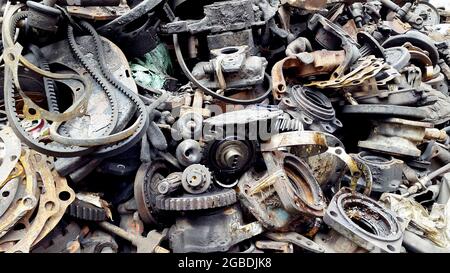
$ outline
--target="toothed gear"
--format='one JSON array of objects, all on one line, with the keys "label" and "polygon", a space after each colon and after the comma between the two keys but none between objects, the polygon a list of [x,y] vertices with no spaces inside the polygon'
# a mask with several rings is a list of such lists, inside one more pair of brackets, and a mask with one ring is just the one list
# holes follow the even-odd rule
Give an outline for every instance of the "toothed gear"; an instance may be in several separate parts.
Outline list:
[{"label": "toothed gear", "polygon": [[72,203],[70,204],[68,208],[66,213],[75,218],[90,221],[103,221],[107,220],[107,218],[106,211],[102,208],[97,207],[89,203],[77,199]]},{"label": "toothed gear", "polygon": [[291,118],[287,115],[283,115],[277,119],[275,127],[278,132],[300,131],[303,130],[303,125],[301,121],[297,119],[293,119]]},{"label": "toothed gear", "polygon": [[185,190],[190,193],[195,194],[199,194],[204,192],[210,187],[211,183],[211,174],[207,167],[201,164],[194,164],[189,166],[183,171],[182,178],[182,185]]},{"label": "toothed gear", "polygon": [[235,181],[239,176],[250,168],[254,161],[257,148],[257,142],[248,140],[240,140],[235,136],[228,136],[221,140],[215,140],[207,142],[203,153],[204,157],[203,164],[209,167],[216,180],[220,180],[223,184],[228,184],[232,182],[227,183],[228,180]]},{"label": "toothed gear", "polygon": [[200,195],[185,195],[178,197],[167,197],[162,195],[156,196],[156,207],[161,210],[180,211],[187,211],[208,209],[215,208],[224,207],[235,203],[237,199],[235,190],[231,189],[225,189],[218,191],[205,193]]}]

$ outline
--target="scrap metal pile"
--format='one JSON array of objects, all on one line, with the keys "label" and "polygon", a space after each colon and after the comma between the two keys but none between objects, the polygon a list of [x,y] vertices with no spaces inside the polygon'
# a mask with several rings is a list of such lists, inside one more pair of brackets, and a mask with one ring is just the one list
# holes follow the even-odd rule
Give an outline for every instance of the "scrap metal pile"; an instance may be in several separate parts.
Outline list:
[{"label": "scrap metal pile", "polygon": [[281,252],[450,252],[450,98],[448,86],[450,77],[450,11],[426,1],[263,0],[207,1],[193,0],[46,0],[40,1],[3,1],[1,27],[2,48],[0,114],[0,252],[139,253],[235,252],[254,253]]}]

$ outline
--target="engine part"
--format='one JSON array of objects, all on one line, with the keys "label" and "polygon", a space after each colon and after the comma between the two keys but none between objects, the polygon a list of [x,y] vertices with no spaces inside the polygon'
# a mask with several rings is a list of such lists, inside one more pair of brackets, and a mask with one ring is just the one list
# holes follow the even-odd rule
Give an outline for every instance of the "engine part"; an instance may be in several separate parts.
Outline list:
[{"label": "engine part", "polygon": [[223,140],[212,141],[206,148],[205,153],[205,162],[208,162],[211,167],[211,171],[216,175],[221,184],[232,184],[237,177],[238,176],[250,168],[252,163],[254,160],[256,151],[256,147],[254,142],[246,140],[240,140],[236,137],[228,137]]},{"label": "engine part", "polygon": [[174,253],[182,253],[195,252],[199,253],[218,252],[223,252],[227,251],[236,244],[253,237],[263,232],[263,227],[257,222],[253,222],[249,224],[244,224],[242,213],[237,206],[233,206],[209,213],[205,215],[188,215],[183,217],[177,218],[176,223],[170,229],[168,233],[171,248]]},{"label": "engine part", "polygon": [[450,157],[449,146],[450,97],[447,89],[450,78],[450,11],[436,8],[436,1],[243,0],[171,1],[129,0],[42,0],[36,1],[4,1],[0,6],[1,41],[0,94],[0,252],[122,253],[153,252],[301,253],[306,252],[448,252],[448,213]]},{"label": "engine part", "polygon": [[121,5],[115,6],[66,6],[67,13],[71,16],[90,20],[101,21],[107,21],[115,19],[125,14],[130,11],[130,7],[122,3]]},{"label": "engine part", "polygon": [[97,230],[95,230],[87,236],[80,241],[81,247],[82,248],[81,253],[117,253],[118,249],[118,245],[112,236],[104,232]]},{"label": "engine part", "polygon": [[[48,72],[39,69],[20,55],[19,49],[16,44],[16,49],[10,48],[12,59],[12,69],[5,74],[5,86],[12,83],[8,77],[18,77],[10,74],[17,70],[17,65],[14,61],[23,63],[32,70],[51,78],[81,80],[83,84],[84,88],[88,87],[80,98],[76,98],[76,103],[63,114],[57,114],[46,111],[39,107],[31,101],[27,101],[28,106],[25,107],[25,112],[32,118],[41,117],[48,118],[55,121],[50,127],[52,139],[72,146],[50,145],[38,141],[32,138],[29,134],[18,121],[18,117],[13,105],[13,98],[11,94],[6,95],[5,106],[8,110],[8,118],[13,126],[12,127],[22,140],[32,147],[47,154],[62,156],[68,156],[79,155],[91,151],[88,149],[72,145],[77,145],[81,144],[89,146],[107,144],[120,140],[128,136],[134,135],[118,144],[105,147],[96,151],[97,155],[111,155],[120,151],[120,148],[128,148],[134,144],[138,139],[147,125],[147,120],[146,115],[143,115],[143,104],[136,95],[131,92],[120,83],[108,76],[108,70],[103,60],[101,40],[89,24],[82,23],[83,27],[87,29],[92,35],[94,39],[96,47],[95,48],[97,60],[100,64],[103,76],[107,74],[108,81],[113,84],[125,96],[136,104],[139,112],[141,113],[140,118],[128,129],[118,133],[105,137],[82,139],[69,138],[59,134],[58,129],[61,124],[59,121],[66,120],[74,116],[74,110],[77,116],[82,115],[87,111],[86,99],[91,95],[90,85],[84,78],[73,76],[66,74],[61,75]],[[85,58],[77,46],[69,26],[69,38],[71,47],[90,73],[94,73],[91,66],[88,65]],[[112,122],[105,127],[108,133],[112,132],[116,123]],[[22,97],[27,97],[23,91],[18,87]],[[9,38],[11,34],[4,27],[4,31]],[[117,119],[117,115],[113,115],[113,119]],[[68,54],[64,57],[71,56],[73,54]],[[12,86],[7,89],[14,90]],[[118,111],[117,107],[112,110]],[[99,79],[97,73],[95,78]],[[136,108],[132,107],[130,109],[134,110]],[[123,128],[127,124],[122,124]],[[48,54],[54,53],[54,50]]]},{"label": "engine part", "polygon": [[372,55],[368,55],[370,56],[359,58],[354,68],[348,74],[342,73],[339,77],[324,81],[314,81],[305,85],[306,86],[315,86],[319,88],[340,88],[344,87],[357,86],[362,84],[366,81],[372,78],[376,75],[383,69],[384,65],[381,59],[376,58]]},{"label": "engine part", "polygon": [[357,35],[358,43],[361,45],[360,50],[359,48],[362,57],[365,57],[369,55],[373,55],[378,58],[383,58],[384,56],[384,48],[380,45],[376,39],[372,37],[369,33],[362,31],[364,32],[359,32]]},{"label": "engine part", "polygon": [[380,117],[386,116],[385,117],[391,116],[401,118],[406,118],[414,120],[421,120],[425,118],[428,114],[426,110],[418,108],[405,106],[391,105],[379,105],[381,104],[369,105],[360,104],[358,105],[347,105],[343,107],[342,112],[349,115],[366,115],[375,117],[379,116]]},{"label": "engine part", "polygon": [[75,222],[71,222],[65,226],[57,226],[56,229],[51,232],[50,237],[45,239],[38,244],[36,246],[32,251],[32,253],[65,253],[67,252],[72,253],[71,248],[73,242],[78,242],[78,237],[80,236],[81,230],[79,226]]},{"label": "engine part", "polygon": [[300,247],[312,252],[317,253],[323,253],[324,249],[313,241],[295,232],[280,233],[276,233],[270,232],[269,233],[265,233],[265,237],[266,236],[270,239],[277,241],[285,242],[289,242]]},{"label": "engine part", "polygon": [[386,40],[382,45],[385,49],[386,48],[401,46],[407,42],[411,43],[413,45],[427,52],[431,61],[433,65],[436,65],[439,57],[438,50],[434,44],[433,40],[426,35],[417,31],[410,31],[405,34],[393,36]]},{"label": "engine part", "polygon": [[183,171],[181,183],[183,187],[188,193],[195,194],[200,194],[206,191],[210,187],[211,183],[211,174],[208,169],[208,168],[203,165],[199,164],[194,164],[189,166]]},{"label": "engine part", "polygon": [[311,30],[316,31],[315,40],[319,43],[326,48],[331,50],[335,49],[338,44],[344,49],[345,53],[345,58],[332,74],[331,77],[332,80],[343,76],[353,62],[360,57],[359,48],[358,50],[357,44],[344,30],[337,25],[327,19],[319,14],[314,14],[310,19],[308,23],[308,28]]},{"label": "engine part", "polygon": [[258,15],[259,8],[253,8],[252,1],[247,0],[243,1],[226,1],[213,3],[213,4],[204,6],[204,11],[205,17],[200,20],[190,21],[180,21],[172,22],[162,26],[162,30],[170,34],[177,33],[188,32],[194,34],[207,31],[214,33],[239,30],[256,26],[260,26],[264,24],[264,21]]},{"label": "engine part", "polygon": [[376,202],[369,198],[356,192],[354,192],[347,188],[342,188],[339,192],[335,194],[328,207],[324,217],[324,221],[335,230],[360,246],[372,252],[386,252],[391,253],[400,252],[403,234],[400,224],[401,218],[396,218],[395,214],[386,209]]},{"label": "engine part", "polygon": [[358,146],[362,148],[389,154],[403,156],[417,157],[421,155],[421,151],[415,146],[427,139],[445,139],[445,133],[433,128],[433,124],[396,118],[390,118],[388,119],[373,121],[373,128],[368,139],[364,141],[359,141]]},{"label": "engine part", "polygon": [[342,123],[335,117],[335,112],[329,99],[325,95],[318,91],[313,90],[309,88],[304,88],[299,85],[295,85],[288,90],[288,96],[283,97],[280,102],[279,107],[289,113],[294,118],[303,122],[305,130],[306,129],[317,131],[324,131],[328,133],[332,133],[337,129],[342,127]]},{"label": "engine part", "polygon": [[320,187],[305,163],[297,157],[288,154],[278,153],[264,153],[263,155],[266,163],[267,171],[262,173],[257,173],[254,168],[245,173],[239,180],[238,187],[240,200],[258,220],[263,224],[265,228],[276,230],[287,230],[291,224],[300,218],[321,217],[323,214],[325,204]]},{"label": "engine part", "polygon": [[277,133],[275,125],[278,118],[283,112],[280,110],[273,110],[261,107],[249,108],[242,110],[228,112],[209,118],[204,121],[205,141],[216,140],[223,140],[229,137],[240,137],[237,139],[250,140],[259,140],[257,139],[265,140],[269,139],[272,135]]},{"label": "engine part", "polygon": [[100,27],[97,30],[100,34],[111,39],[119,44],[123,50],[133,57],[139,57],[155,48],[159,44],[159,39],[156,33],[156,28],[160,21],[155,16],[155,11],[163,5],[161,0],[155,1],[146,0],[140,3],[128,12],[123,15]]},{"label": "engine part", "polygon": [[260,240],[256,241],[255,246],[259,249],[267,250],[271,250],[276,252],[287,253],[294,253],[293,247],[293,243],[284,242]]},{"label": "engine part", "polygon": [[157,188],[158,180],[161,180],[170,173],[169,168],[164,162],[158,161],[150,163],[145,163],[141,165],[137,172],[134,183],[134,197],[136,201],[139,215],[144,222],[148,224],[155,224],[159,222],[155,219],[157,212],[156,213],[157,208],[155,207],[156,201],[155,197],[158,193]]},{"label": "engine part", "polygon": [[407,3],[400,7],[395,3],[389,0],[380,0],[380,1],[383,5],[389,9],[390,9],[395,12],[397,17],[405,20],[416,28],[419,29],[423,26],[424,20],[424,18],[423,18],[417,14],[412,13],[411,11],[412,3]]},{"label": "engine part", "polygon": [[360,152],[357,156],[360,160],[364,162],[369,168],[371,172],[373,179],[372,191],[377,192],[393,192],[397,190],[400,185],[402,181],[402,173],[404,161],[400,160],[387,155],[380,155],[372,154],[368,152]]},{"label": "engine part", "polygon": [[38,201],[37,176],[34,166],[31,162],[30,156],[30,150],[26,150],[21,156],[19,160],[25,172],[25,178],[20,180],[19,187],[12,203],[0,219],[0,237],[4,236],[23,216],[33,210],[38,205]]},{"label": "engine part", "polygon": [[399,46],[397,47],[390,47],[385,49],[384,51],[384,55],[386,63],[387,63],[396,69],[399,70],[405,67],[409,63],[411,56],[409,52],[405,47]]},{"label": "engine part", "polygon": [[193,76],[204,86],[211,89],[218,89],[224,91],[228,89],[247,89],[253,86],[263,83],[265,70],[267,63],[266,59],[258,56],[250,56],[248,50],[248,46],[231,46],[212,50],[210,54],[214,57],[208,62],[198,62],[192,71]]},{"label": "engine part", "polygon": [[428,2],[424,1],[418,1],[416,4],[411,7],[410,11],[414,16],[421,17],[423,20],[422,26],[432,26],[436,25],[440,23],[440,15],[438,11],[433,5]]},{"label": "engine part", "polygon": [[76,199],[69,207],[67,213],[73,217],[84,220],[91,221],[105,221],[107,218],[106,211],[102,208],[97,207],[94,205],[81,200]]},{"label": "engine part", "polygon": [[195,164],[200,162],[202,158],[202,149],[200,145],[197,141],[190,139],[184,139],[177,147],[176,152],[176,156],[179,163],[184,166],[188,166],[192,164]]},{"label": "engine part", "polygon": [[[360,177],[363,177],[365,184],[364,194],[369,194],[372,186],[372,176],[370,170],[364,163],[345,153],[341,144],[333,135],[312,131],[303,131],[301,132],[288,132],[279,134],[274,136],[268,142],[261,144],[261,152],[271,152],[279,150],[281,148],[286,149],[287,147],[291,147],[291,152],[297,156],[304,158],[317,155],[326,154],[334,155],[344,162],[350,171],[351,175],[351,186],[354,190]],[[335,145],[335,147],[328,146],[328,142]]]},{"label": "engine part", "polygon": [[19,160],[21,152],[21,143],[14,133],[10,127],[4,127],[0,132],[0,137],[2,145],[2,159],[0,163],[0,185],[3,186],[6,181],[15,167]]},{"label": "engine part", "polygon": [[56,173],[52,173],[48,164],[46,156],[30,150],[30,162],[34,168],[33,169],[36,173],[35,175],[40,177],[42,186],[39,191],[39,205],[36,207],[37,211],[33,219],[30,221],[30,214],[25,215],[19,222],[25,225],[24,230],[16,229],[12,230],[5,235],[4,240],[17,241],[14,245],[7,250],[7,252],[26,253],[30,252],[31,247],[37,243],[51,231],[61,219],[67,206],[72,202],[75,196],[74,192],[67,185],[64,178],[59,177]]},{"label": "engine part", "polygon": [[169,174],[166,178],[162,179],[158,184],[157,189],[160,194],[169,194],[179,189],[182,184],[182,177],[183,173],[179,172],[176,172]]},{"label": "engine part", "polygon": [[[305,77],[326,74],[332,73],[344,60],[345,56],[346,56],[344,51],[340,51],[320,50],[321,51],[308,52],[304,52],[291,56],[289,56],[274,64],[271,74],[272,78],[272,89],[273,95],[276,100],[280,100],[283,96],[288,91],[288,87],[286,81],[292,80],[298,77]],[[285,75],[285,71],[290,73]]]},{"label": "engine part", "polygon": [[236,192],[232,189],[224,189],[222,190],[212,191],[200,194],[192,195],[185,194],[181,196],[177,197],[168,197],[160,195],[156,196],[156,202],[155,207],[158,209],[168,211],[178,211],[201,210],[222,207],[234,204],[236,201]]},{"label": "engine part", "polygon": [[143,237],[138,235],[132,234],[108,222],[102,221],[104,222],[99,222],[99,226],[107,231],[112,233],[130,242],[137,247],[137,253],[168,253],[169,251],[164,248],[159,246],[160,243],[165,236],[159,233],[155,229],[149,232],[146,237]]},{"label": "engine part", "polygon": [[29,17],[28,24],[32,27],[45,31],[56,32],[57,30],[59,15],[60,17],[61,13],[58,9],[41,2],[27,1],[27,5],[29,9]]},{"label": "engine part", "polygon": [[319,233],[314,237],[314,241],[325,249],[325,252],[330,253],[365,253],[368,251],[365,249],[360,247],[356,244],[350,239],[348,239],[340,234],[334,230],[331,230],[327,233]]}]

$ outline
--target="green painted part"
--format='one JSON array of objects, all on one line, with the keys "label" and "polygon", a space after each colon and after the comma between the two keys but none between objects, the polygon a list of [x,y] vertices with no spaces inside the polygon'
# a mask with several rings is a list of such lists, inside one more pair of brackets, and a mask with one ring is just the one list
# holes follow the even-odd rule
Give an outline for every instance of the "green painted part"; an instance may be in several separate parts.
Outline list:
[{"label": "green painted part", "polygon": [[167,78],[171,78],[170,74],[173,68],[169,53],[165,45],[161,43],[155,48],[151,51],[147,53],[142,57],[133,59],[130,63],[131,72],[134,79],[136,83],[144,87],[149,88],[159,89],[163,88],[165,82]]}]

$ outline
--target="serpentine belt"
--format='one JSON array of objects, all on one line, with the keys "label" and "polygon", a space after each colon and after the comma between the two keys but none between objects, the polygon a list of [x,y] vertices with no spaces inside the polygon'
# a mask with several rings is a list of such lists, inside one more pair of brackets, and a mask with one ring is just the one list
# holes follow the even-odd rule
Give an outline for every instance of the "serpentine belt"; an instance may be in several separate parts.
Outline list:
[{"label": "serpentine belt", "polygon": [[[108,125],[108,129],[106,130],[105,135],[111,134],[117,125],[119,113],[118,112],[117,101],[115,95],[107,86],[101,76],[97,74],[96,70],[88,63],[87,59],[80,49],[76,42],[72,26],[69,25],[67,29],[67,35],[69,46],[71,50],[73,55],[82,65],[90,75],[99,85],[103,90],[107,96],[110,103],[111,111],[111,121]],[[95,52],[98,54],[98,51]]]},{"label": "serpentine belt", "polygon": [[[139,141],[142,136],[145,132],[148,125],[147,113],[144,104],[138,96],[111,77],[106,77],[113,85],[136,105],[139,116],[134,124],[124,131],[108,136],[86,140],[82,143],[80,139],[71,139],[63,136],[57,133],[57,129],[61,122],[53,122],[51,129],[54,140],[64,142],[69,145],[61,145],[58,143],[44,143],[32,138],[30,134],[21,126],[19,118],[15,108],[14,89],[12,82],[13,75],[10,67],[11,63],[4,61],[8,69],[5,69],[5,108],[7,108],[7,116],[11,123],[13,128],[20,138],[31,147],[43,153],[55,156],[64,157],[70,157],[84,155],[92,152],[93,148],[83,147],[79,147],[82,145],[103,145],[115,141],[121,141],[114,144],[102,147],[94,152],[94,155],[103,157],[112,156],[128,149]],[[83,27],[89,31],[94,38],[97,53],[96,60],[100,63],[102,74],[112,74],[106,68],[104,61],[104,56],[99,57],[102,53],[102,49],[101,41],[99,37],[92,28],[87,27],[83,23]],[[19,54],[10,50],[19,57],[21,62],[26,66],[34,66]],[[34,69],[37,73],[51,77],[59,74],[49,73],[44,73],[45,71]],[[7,17],[4,23],[10,23]],[[25,13],[21,18],[27,17]],[[79,80],[75,75],[70,75]],[[15,19],[15,24],[19,21]],[[3,38],[5,41],[5,34]],[[128,136],[125,140],[123,138]]]},{"label": "serpentine belt", "polygon": [[[127,129],[115,134],[91,139],[75,139],[68,137],[64,137],[57,132],[57,129],[60,124],[57,122],[53,123],[50,129],[50,134],[52,139],[64,144],[68,145],[91,146],[97,146],[103,144],[107,144],[121,140],[133,134],[133,133],[139,126],[141,116],[132,126]],[[112,75],[107,69],[105,64],[103,48],[100,38],[91,25],[86,22],[81,22],[81,26],[89,31],[94,40],[95,56],[100,66],[103,76],[117,89],[123,93],[126,89],[118,82],[112,79]],[[79,60],[83,60],[82,62],[89,72],[93,77],[94,75],[97,80],[101,78],[94,73],[94,69],[90,68],[86,61],[82,59],[85,57],[81,55],[81,51],[77,50],[75,54]],[[73,29],[70,25],[68,29],[69,37],[69,43],[73,49],[75,47],[75,41],[73,35]],[[118,112],[117,107],[114,107],[115,111]],[[128,89],[127,91],[131,93]]]},{"label": "serpentine belt", "polygon": [[[43,80],[45,89],[45,93],[47,100],[47,104],[50,112],[59,112],[59,108],[55,91],[55,83],[52,79],[44,77]],[[30,44],[29,49],[36,57],[38,62],[38,66],[42,69],[46,71],[50,72],[50,68],[48,63],[41,51],[36,45],[31,45]]]}]

